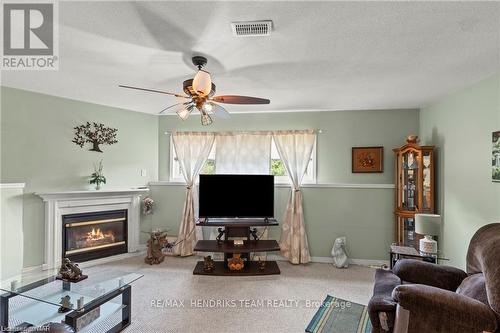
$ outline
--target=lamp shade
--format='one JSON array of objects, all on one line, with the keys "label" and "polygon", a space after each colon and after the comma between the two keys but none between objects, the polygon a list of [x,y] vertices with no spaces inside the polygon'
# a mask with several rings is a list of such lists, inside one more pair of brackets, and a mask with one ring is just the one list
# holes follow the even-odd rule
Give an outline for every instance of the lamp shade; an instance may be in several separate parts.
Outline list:
[{"label": "lamp shade", "polygon": [[207,72],[203,70],[199,70],[196,74],[193,80],[192,86],[195,91],[204,95],[209,95],[211,91],[212,87],[212,83],[210,73]]},{"label": "lamp shade", "polygon": [[440,231],[441,217],[440,215],[432,214],[415,214],[415,232],[422,235],[439,235]]}]

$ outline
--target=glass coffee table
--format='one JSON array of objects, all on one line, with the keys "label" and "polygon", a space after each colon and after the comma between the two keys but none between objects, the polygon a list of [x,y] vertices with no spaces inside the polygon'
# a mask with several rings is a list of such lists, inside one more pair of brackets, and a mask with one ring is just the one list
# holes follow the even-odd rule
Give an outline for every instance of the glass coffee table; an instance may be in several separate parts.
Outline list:
[{"label": "glass coffee table", "polygon": [[23,275],[17,279],[12,279],[0,282],[0,330],[19,331],[31,327],[43,327],[48,323],[64,323],[70,326],[77,332],[119,332],[130,324],[131,316],[131,284],[143,276],[135,273],[127,273],[110,270],[102,270],[92,274],[86,279],[76,283],[64,281],[56,279],[57,271],[52,270],[34,275]]}]

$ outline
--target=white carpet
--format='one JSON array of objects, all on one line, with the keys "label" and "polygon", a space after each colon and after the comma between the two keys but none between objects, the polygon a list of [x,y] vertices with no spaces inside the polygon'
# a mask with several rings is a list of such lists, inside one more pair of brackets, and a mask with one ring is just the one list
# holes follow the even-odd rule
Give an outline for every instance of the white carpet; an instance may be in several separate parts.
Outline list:
[{"label": "white carpet", "polygon": [[[87,273],[104,268],[113,268],[121,271],[141,273],[144,277],[132,284],[132,324],[124,331],[147,333],[202,332],[206,333],[217,332],[257,332],[261,333],[274,332],[303,332],[320,304],[311,304],[315,302],[321,302],[328,294],[344,299],[363,304],[367,304],[372,292],[374,269],[354,265],[346,269],[337,269],[329,264],[314,263],[306,265],[295,266],[283,261],[278,262],[282,275],[255,277],[237,277],[193,276],[192,271],[198,258],[167,257],[162,264],[150,266],[144,263],[142,255],[93,267],[85,269]],[[156,300],[156,306],[151,305]]]}]

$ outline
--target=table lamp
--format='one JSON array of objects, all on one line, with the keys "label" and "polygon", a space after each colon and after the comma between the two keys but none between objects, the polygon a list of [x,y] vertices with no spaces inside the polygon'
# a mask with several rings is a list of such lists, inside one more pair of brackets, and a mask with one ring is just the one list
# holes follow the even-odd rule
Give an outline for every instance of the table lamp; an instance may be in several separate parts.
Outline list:
[{"label": "table lamp", "polygon": [[421,252],[433,254],[437,254],[437,242],[431,236],[439,235],[440,231],[441,216],[434,214],[415,214],[415,232],[425,236],[421,239],[419,243],[419,248]]}]

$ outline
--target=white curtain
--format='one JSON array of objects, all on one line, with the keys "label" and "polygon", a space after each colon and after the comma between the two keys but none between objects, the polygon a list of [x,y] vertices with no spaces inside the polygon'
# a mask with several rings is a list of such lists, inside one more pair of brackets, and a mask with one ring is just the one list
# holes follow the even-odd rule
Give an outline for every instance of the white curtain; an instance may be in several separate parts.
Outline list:
[{"label": "white curtain", "polygon": [[270,174],[271,141],[272,136],[271,132],[224,132],[216,134],[216,174]]},{"label": "white curtain", "polygon": [[[272,132],[227,132],[217,133],[216,138],[216,174],[270,174],[271,146]],[[257,228],[257,233],[261,239],[267,239],[268,233],[266,228]],[[253,259],[256,260],[266,254],[264,253],[254,253]],[[213,239],[217,236],[213,230],[209,237]]]},{"label": "white curtain", "polygon": [[274,133],[274,140],[279,154],[284,164],[292,183],[292,187],[290,197],[287,205],[282,224],[282,231],[280,241],[280,246],[282,255],[287,258],[291,263],[296,264],[306,263],[310,261],[310,257],[302,207],[302,196],[300,188],[303,177],[307,169],[311,156],[316,138],[315,131],[280,131]]},{"label": "white curtain", "polygon": [[174,147],[182,172],[184,178],[187,184],[186,195],[181,222],[178,235],[178,244],[174,250],[176,255],[185,256],[192,255],[197,238],[195,230],[195,209],[193,191],[194,183],[201,169],[209,156],[215,137],[214,133],[206,132],[175,132],[171,134]]}]

